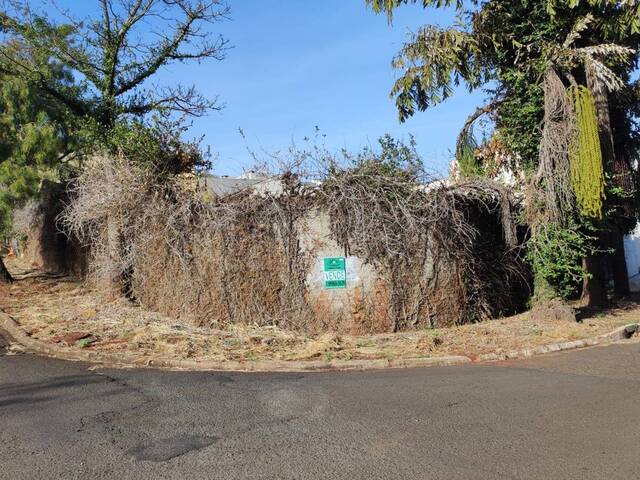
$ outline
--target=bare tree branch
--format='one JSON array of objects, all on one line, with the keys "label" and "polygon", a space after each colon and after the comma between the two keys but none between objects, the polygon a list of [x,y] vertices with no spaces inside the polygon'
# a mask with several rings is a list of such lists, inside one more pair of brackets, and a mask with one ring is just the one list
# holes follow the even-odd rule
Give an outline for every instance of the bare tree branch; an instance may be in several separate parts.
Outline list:
[{"label": "bare tree branch", "polygon": [[222,59],[226,41],[220,37],[216,43],[205,43],[198,49],[192,52],[179,52],[179,47],[190,40],[196,33],[196,26],[198,21],[212,22],[228,13],[228,9],[212,13],[212,8],[221,2],[215,1],[206,3],[200,2],[194,8],[189,5],[190,2],[176,1],[167,3],[172,3],[180,6],[186,17],[184,21],[177,26],[173,35],[164,37],[158,46],[151,49],[152,58],[146,59],[142,64],[137,74],[127,81],[123,81],[116,90],[115,94],[119,95],[136,87],[157,72],[159,68],[172,60],[180,60],[209,58]]},{"label": "bare tree branch", "polygon": [[[171,63],[207,59],[223,60],[228,42],[219,35],[211,42],[213,32],[206,28],[228,17],[229,7],[220,0],[96,0],[96,14],[94,18],[78,19],[68,12],[62,13],[68,21],[64,25],[51,20],[43,10],[16,0],[0,0],[0,30],[7,39],[22,43],[32,54],[34,60],[24,64],[4,45],[0,47],[0,52],[5,60],[16,67],[16,71],[8,70],[7,75],[25,75],[51,96],[65,103],[75,113],[92,116],[102,124],[113,124],[118,115],[145,115],[156,110],[171,111],[189,115],[203,115],[207,109],[220,108],[215,101],[206,100],[193,89],[180,86],[168,89],[146,89],[144,84],[162,68]],[[77,101],[69,97],[63,87],[44,75],[51,62],[57,63],[71,72],[86,85],[84,96]]]},{"label": "bare tree branch", "polygon": [[490,102],[489,104],[477,108],[474,113],[469,116],[466,121],[458,137],[456,146],[456,150],[458,153],[462,149],[465,138],[467,138],[475,121],[483,115],[493,113],[500,105],[503,102],[498,100]]}]

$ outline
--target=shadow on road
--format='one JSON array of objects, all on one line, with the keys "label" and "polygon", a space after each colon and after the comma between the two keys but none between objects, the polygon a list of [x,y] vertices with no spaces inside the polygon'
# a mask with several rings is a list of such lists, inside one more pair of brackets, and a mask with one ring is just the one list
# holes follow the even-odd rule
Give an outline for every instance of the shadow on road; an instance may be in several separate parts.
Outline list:
[{"label": "shadow on road", "polygon": [[74,387],[80,387],[105,381],[104,379],[93,375],[75,375],[77,376],[55,377],[43,381],[23,383],[10,383],[0,384],[0,408],[11,406],[35,404],[58,399],[62,390]]}]

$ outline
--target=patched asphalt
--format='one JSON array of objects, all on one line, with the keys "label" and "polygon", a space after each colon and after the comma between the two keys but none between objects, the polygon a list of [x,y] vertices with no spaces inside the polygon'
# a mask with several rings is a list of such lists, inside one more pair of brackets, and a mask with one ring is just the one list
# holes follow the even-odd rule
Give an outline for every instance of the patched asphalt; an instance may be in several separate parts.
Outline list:
[{"label": "patched asphalt", "polygon": [[640,342],[492,364],[369,372],[297,374],[235,374],[89,369],[87,364],[58,361],[29,355],[0,355],[0,479],[497,479],[640,479],[640,427],[637,414],[640,397]]}]

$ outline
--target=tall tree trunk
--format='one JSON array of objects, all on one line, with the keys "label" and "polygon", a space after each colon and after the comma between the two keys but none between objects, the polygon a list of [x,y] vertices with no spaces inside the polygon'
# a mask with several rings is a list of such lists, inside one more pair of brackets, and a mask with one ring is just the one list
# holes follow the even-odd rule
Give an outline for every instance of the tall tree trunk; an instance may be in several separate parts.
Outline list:
[{"label": "tall tree trunk", "polygon": [[629,272],[627,267],[624,246],[624,236],[637,225],[636,215],[638,199],[636,177],[632,166],[635,158],[635,152],[630,141],[631,135],[631,126],[624,109],[619,107],[614,95],[610,100],[610,117],[613,133],[615,157],[612,173],[612,179],[614,186],[623,191],[626,195],[616,199],[615,211],[617,217],[612,227],[611,247],[613,251],[612,258],[615,293],[620,296],[625,296],[630,293],[629,278],[629,273],[635,274],[639,272]]},{"label": "tall tree trunk", "polygon": [[[594,98],[603,162],[603,170],[611,173],[615,159],[614,144],[610,118],[608,91],[591,66],[587,64],[586,71],[587,85]],[[606,259],[604,254],[596,254],[583,260],[583,267],[589,276],[583,282],[582,302],[585,306],[599,307],[607,304],[606,285],[606,272],[604,266],[604,261],[611,261],[611,257]],[[599,235],[598,246],[602,251],[606,245],[603,235]],[[622,251],[622,259],[624,262],[624,251]],[[614,264],[611,269],[614,270]]]},{"label": "tall tree trunk", "polygon": [[602,255],[593,255],[583,259],[583,268],[590,276],[584,279],[581,300],[582,306],[593,307],[602,307],[607,305],[608,301],[606,293],[606,282]]},{"label": "tall tree trunk", "polygon": [[7,269],[1,256],[0,257],[0,283],[9,283],[13,282],[13,278],[10,273]]},{"label": "tall tree trunk", "polygon": [[603,161],[603,169],[608,173],[612,171],[615,160],[614,142],[611,121],[609,99],[609,95],[606,87],[589,66],[587,68],[587,85],[594,99]]},{"label": "tall tree trunk", "polygon": [[611,258],[612,269],[614,284],[614,291],[617,296],[625,296],[630,294],[629,279],[624,247],[624,235],[621,228],[614,224],[610,234],[610,247],[612,251]]}]

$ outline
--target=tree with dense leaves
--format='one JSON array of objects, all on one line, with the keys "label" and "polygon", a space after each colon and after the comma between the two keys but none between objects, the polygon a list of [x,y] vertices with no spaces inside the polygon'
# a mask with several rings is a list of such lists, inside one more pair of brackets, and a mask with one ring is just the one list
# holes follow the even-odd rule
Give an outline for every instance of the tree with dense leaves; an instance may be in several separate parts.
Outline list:
[{"label": "tree with dense leaves", "polygon": [[[42,180],[46,178],[56,178],[59,169],[72,159],[78,140],[74,137],[73,116],[64,105],[49,97],[23,79],[0,74],[0,239],[11,232],[12,212],[14,207],[37,195]],[[79,95],[79,90],[74,85],[71,73],[55,63],[48,63],[46,75],[67,88],[68,95]],[[12,55],[25,64],[32,61],[19,44],[13,43],[5,47],[12,50]],[[0,278],[9,282],[11,278],[0,258]]]},{"label": "tree with dense leaves", "polygon": [[[638,137],[632,105],[638,104],[638,87],[629,79],[637,63],[640,44],[640,2],[601,0],[495,0],[465,2],[458,0],[366,0],[375,11],[386,13],[391,20],[394,10],[404,4],[419,3],[424,7],[456,9],[459,22],[446,30],[431,24],[423,27],[410,38],[393,61],[393,65],[403,73],[392,88],[401,121],[452,96],[457,85],[464,84],[470,90],[485,88],[490,92],[489,103],[475,111],[465,125],[458,144],[458,152],[469,152],[464,148],[474,122],[482,115],[492,115],[496,125],[494,137],[500,140],[543,189],[551,187],[540,171],[546,138],[539,126],[545,122],[545,88],[549,74],[557,76],[564,85],[561,89],[563,96],[567,87],[586,87],[595,104],[602,160],[607,183],[604,217],[595,221],[584,217],[573,202],[571,209],[561,209],[560,227],[586,222],[597,232],[591,255],[584,259],[584,302],[592,305],[604,302],[603,248],[614,247],[615,254],[608,258],[615,274],[616,289],[620,294],[629,291],[622,247],[622,234],[635,216],[638,203],[629,199],[635,192],[630,165],[637,154]],[[568,139],[564,154],[568,156],[572,140]]]},{"label": "tree with dense leaves", "polygon": [[[5,223],[9,221],[11,209],[21,201],[36,194],[42,179],[78,154],[103,149],[150,158],[162,169],[174,173],[208,165],[196,142],[184,142],[181,137],[185,127],[181,119],[202,115],[211,109],[221,108],[216,99],[210,100],[202,96],[192,87],[177,85],[161,87],[152,83],[158,72],[170,64],[224,58],[227,40],[213,34],[210,27],[228,16],[229,8],[221,0],[95,0],[95,14],[87,18],[77,18],[69,11],[59,11],[55,21],[45,10],[51,2],[26,2],[14,0],[0,0],[0,75],[4,86],[0,121],[11,125],[0,139],[0,184],[4,187],[0,196],[0,212]],[[10,279],[0,259],[1,278]],[[10,107],[14,100],[19,100],[19,108]],[[21,93],[12,92],[12,88],[21,89]]]}]

